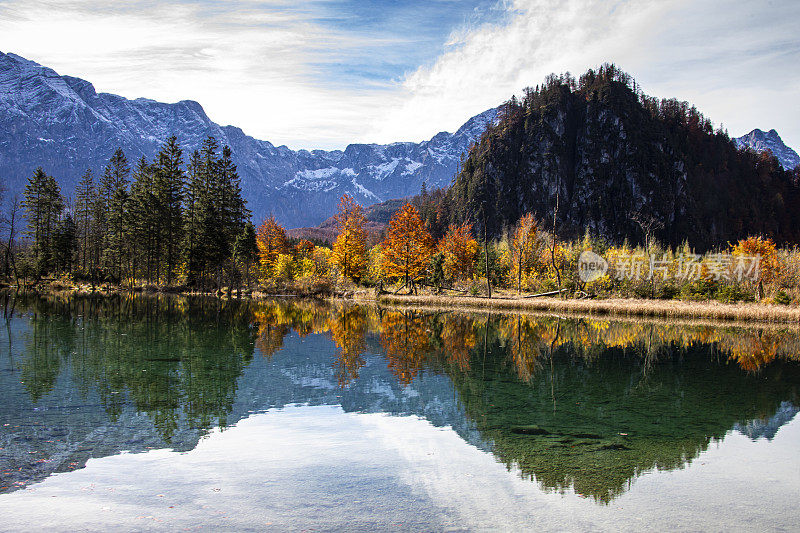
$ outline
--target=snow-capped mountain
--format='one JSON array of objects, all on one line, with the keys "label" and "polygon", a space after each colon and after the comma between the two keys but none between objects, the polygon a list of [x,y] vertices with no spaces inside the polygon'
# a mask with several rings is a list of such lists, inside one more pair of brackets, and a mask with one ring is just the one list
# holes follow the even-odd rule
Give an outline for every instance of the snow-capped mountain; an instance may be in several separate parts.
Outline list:
[{"label": "snow-capped mountain", "polygon": [[775,129],[765,132],[759,129],[754,129],[749,133],[741,137],[734,139],[736,143],[739,147],[748,147],[759,152],[769,150],[771,151],[785,169],[791,170],[800,164],[800,156],[791,148],[785,145]]},{"label": "snow-capped mountain", "polygon": [[249,137],[238,127],[219,125],[210,120],[199,103],[189,100],[168,104],[142,98],[131,100],[116,95],[96,92],[92,84],[79,78],[60,75],[53,70],[14,54],[0,52],[0,178],[10,193],[21,192],[26,180],[38,165],[56,177],[66,195],[71,195],[76,182],[88,167],[100,174],[116,147],[122,147],[132,163],[141,156],[152,158],[162,143],[174,133],[183,147],[185,159],[209,135],[231,148],[242,179],[243,191],[256,221],[271,212],[288,227],[316,225],[332,215],[342,193],[351,194],[364,205],[418,193],[424,181],[429,189],[448,185],[457,171],[461,156],[497,116],[497,111],[492,109],[473,117],[454,134],[443,132],[422,143],[352,144],[344,150],[324,151],[293,150]]}]

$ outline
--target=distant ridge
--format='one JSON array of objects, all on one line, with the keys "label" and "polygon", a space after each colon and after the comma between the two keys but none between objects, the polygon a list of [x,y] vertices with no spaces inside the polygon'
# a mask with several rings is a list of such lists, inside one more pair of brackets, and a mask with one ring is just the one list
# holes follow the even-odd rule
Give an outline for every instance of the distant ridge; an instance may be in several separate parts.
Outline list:
[{"label": "distant ridge", "polygon": [[492,109],[473,117],[454,133],[443,132],[422,143],[352,144],[342,150],[293,150],[248,136],[238,127],[219,125],[210,120],[199,103],[189,100],[168,104],[144,98],[131,100],[113,94],[97,93],[90,82],[70,76],[62,76],[53,70],[15,54],[0,52],[0,178],[12,192],[21,192],[26,180],[39,165],[58,179],[64,193],[71,194],[77,180],[88,167],[100,174],[116,147],[122,147],[131,162],[141,157],[152,158],[160,145],[174,133],[184,149],[184,160],[209,135],[230,146],[242,180],[243,193],[257,221],[272,213],[288,227],[317,225],[332,215],[341,195],[347,192],[364,205],[416,194],[424,183],[431,189],[448,185],[457,172],[461,157],[495,119],[497,111]]}]

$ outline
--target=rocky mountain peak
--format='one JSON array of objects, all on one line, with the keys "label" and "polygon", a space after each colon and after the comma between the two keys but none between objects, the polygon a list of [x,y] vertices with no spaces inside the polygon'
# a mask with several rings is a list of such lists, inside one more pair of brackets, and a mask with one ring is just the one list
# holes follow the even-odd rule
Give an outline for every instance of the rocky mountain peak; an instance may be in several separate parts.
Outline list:
[{"label": "rocky mountain peak", "polygon": [[11,191],[21,191],[27,179],[38,165],[57,178],[65,194],[70,195],[75,184],[87,167],[100,173],[116,148],[121,146],[131,160],[154,157],[161,144],[171,135],[177,135],[186,157],[210,135],[231,148],[242,180],[243,192],[256,221],[271,213],[289,227],[316,225],[334,213],[340,195],[348,193],[365,205],[416,194],[424,181],[429,189],[448,185],[458,170],[461,155],[481,136],[488,123],[496,118],[497,110],[489,110],[471,119],[455,133],[441,133],[422,143],[354,144],[343,150],[293,150],[251,137],[235,126],[221,127],[208,117],[200,103],[188,99],[170,104],[144,98],[130,99],[107,93],[97,93],[91,82],[72,76],[63,76],[51,69],[12,53],[0,53],[0,175]]},{"label": "rocky mountain peak", "polygon": [[779,134],[775,129],[770,129],[767,133],[760,129],[755,129],[745,135],[735,139],[737,145],[741,148],[745,147],[760,152],[769,150],[779,161],[784,168],[788,170],[793,169],[800,164],[800,157],[795,150],[785,145]]}]

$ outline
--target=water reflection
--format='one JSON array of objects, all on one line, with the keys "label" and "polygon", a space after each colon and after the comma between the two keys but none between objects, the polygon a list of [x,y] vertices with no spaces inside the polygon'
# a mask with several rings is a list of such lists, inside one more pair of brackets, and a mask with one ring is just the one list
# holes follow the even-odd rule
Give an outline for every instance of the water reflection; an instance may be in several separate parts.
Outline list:
[{"label": "water reflection", "polygon": [[347,411],[419,414],[437,425],[450,425],[466,440],[492,452],[496,458],[549,491],[573,491],[606,503],[626,491],[637,477],[649,470],[682,468],[733,429],[755,438],[769,438],[797,413],[800,351],[796,331],[789,328],[735,328],[508,315],[469,315],[286,301],[259,302],[148,296],[82,297],[4,297],[6,325],[1,361],[0,491],[8,492],[56,472],[82,467],[88,458],[168,446],[178,450],[191,450],[210,429],[235,423],[255,412],[294,403],[340,405]]}]

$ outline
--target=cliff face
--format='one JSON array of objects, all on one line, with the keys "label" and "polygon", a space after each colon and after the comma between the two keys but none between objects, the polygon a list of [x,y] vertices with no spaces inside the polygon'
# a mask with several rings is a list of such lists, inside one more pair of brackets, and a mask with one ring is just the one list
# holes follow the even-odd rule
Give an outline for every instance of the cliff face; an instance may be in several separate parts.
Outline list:
[{"label": "cliff face", "polygon": [[550,227],[557,206],[557,226],[562,234],[574,236],[587,230],[614,240],[643,240],[644,226],[654,229],[661,240],[675,245],[685,240],[703,249],[748,234],[769,234],[779,240],[797,241],[798,176],[784,170],[773,156],[739,148],[722,132],[714,131],[709,121],[686,103],[671,100],[659,101],[638,93],[630,77],[609,65],[596,72],[590,71],[579,79],[551,76],[543,86],[529,91],[520,103],[514,99],[502,107],[498,124],[490,127],[468,157],[447,199],[451,219],[481,220],[485,211],[489,232],[497,234],[527,212],[533,212]]},{"label": "cliff face", "polygon": [[471,119],[455,133],[441,133],[422,143],[354,144],[344,150],[324,151],[293,150],[249,137],[238,127],[219,125],[210,120],[199,103],[190,100],[169,104],[142,98],[131,100],[113,94],[97,93],[91,83],[74,77],[60,75],[51,69],[13,54],[0,54],[0,175],[11,192],[21,191],[26,180],[38,165],[57,178],[64,193],[71,194],[75,184],[88,167],[100,174],[115,149],[121,146],[131,162],[141,157],[152,158],[166,139],[175,134],[184,150],[185,159],[207,136],[214,136],[220,144],[230,146],[242,180],[243,193],[256,220],[272,213],[285,225],[292,227],[318,224],[334,213],[339,197],[346,192],[365,205],[418,193],[424,181],[429,188],[448,186],[457,171],[461,156],[495,118],[497,110],[489,110]]}]

